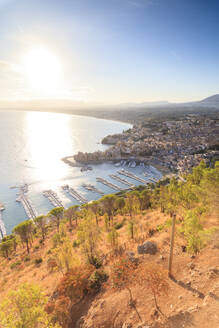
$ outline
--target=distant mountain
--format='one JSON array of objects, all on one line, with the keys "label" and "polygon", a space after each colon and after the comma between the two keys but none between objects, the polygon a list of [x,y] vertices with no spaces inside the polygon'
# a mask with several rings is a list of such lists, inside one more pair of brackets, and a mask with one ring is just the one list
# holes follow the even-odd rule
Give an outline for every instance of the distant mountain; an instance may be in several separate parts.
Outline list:
[{"label": "distant mountain", "polygon": [[215,107],[219,107],[219,94],[215,94],[217,95],[213,95],[204,99],[201,101],[200,102],[201,104],[215,106]]},{"label": "distant mountain", "polygon": [[153,107],[158,107],[167,105],[170,103],[167,101],[153,101],[155,102],[150,102],[134,103],[123,103],[115,105],[114,106],[114,107],[125,108],[131,108],[135,107],[136,108]]}]

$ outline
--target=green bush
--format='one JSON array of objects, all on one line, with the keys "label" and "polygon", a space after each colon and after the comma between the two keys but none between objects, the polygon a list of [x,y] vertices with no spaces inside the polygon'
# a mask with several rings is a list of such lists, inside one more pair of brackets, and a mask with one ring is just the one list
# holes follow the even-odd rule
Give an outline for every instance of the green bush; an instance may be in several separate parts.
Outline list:
[{"label": "green bush", "polygon": [[26,262],[30,261],[30,257],[28,256],[27,255],[24,259],[24,262]]},{"label": "green bush", "polygon": [[21,261],[17,261],[13,263],[10,265],[11,270],[12,269],[16,268],[16,267],[21,265]]},{"label": "green bush", "polygon": [[34,261],[35,264],[38,265],[42,263],[43,261],[43,259],[41,258],[36,258]]},{"label": "green bush", "polygon": [[124,224],[124,222],[119,222],[121,223],[116,223],[114,226],[115,229],[118,230],[122,228]]},{"label": "green bush", "polygon": [[90,264],[92,265],[97,269],[99,269],[102,265],[102,261],[99,257],[95,256],[93,256],[88,259]]},{"label": "green bush", "polygon": [[73,247],[75,248],[79,246],[80,244],[81,243],[77,240],[74,240],[73,243]]},{"label": "green bush", "polygon": [[100,290],[102,284],[107,281],[108,277],[108,275],[102,270],[95,270],[91,275],[88,282],[89,290],[90,288],[91,292],[96,293]]}]

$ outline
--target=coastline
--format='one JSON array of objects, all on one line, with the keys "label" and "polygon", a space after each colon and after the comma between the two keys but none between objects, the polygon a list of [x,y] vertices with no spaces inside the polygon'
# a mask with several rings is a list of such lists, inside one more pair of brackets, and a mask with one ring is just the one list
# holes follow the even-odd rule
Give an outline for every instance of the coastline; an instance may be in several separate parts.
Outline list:
[{"label": "coastline", "polygon": [[133,121],[121,119],[117,119],[108,117],[103,117],[96,114],[88,113],[87,112],[84,114],[80,112],[80,113],[74,111],[68,110],[51,109],[53,110],[45,109],[27,109],[23,108],[15,109],[4,109],[0,108],[0,111],[5,112],[3,111],[12,112],[35,112],[44,113],[59,114],[63,114],[77,116],[89,118],[99,119],[102,120],[115,122],[120,123],[128,124],[133,126],[135,123],[134,119]]},{"label": "coastline", "polygon": [[[67,156],[61,159],[64,163],[73,167],[84,167],[90,165],[96,165],[106,163],[115,164],[115,163],[125,159],[126,160],[128,160],[128,156],[127,158],[114,159],[110,160],[104,159],[86,162],[87,163],[82,163],[75,161],[74,156],[74,155],[70,156]],[[154,167],[158,170],[165,176],[172,174],[173,172],[169,169],[168,168],[156,163],[153,163],[154,160],[149,158],[134,158],[133,160],[140,162],[147,162],[146,166],[147,165],[150,165]]]}]

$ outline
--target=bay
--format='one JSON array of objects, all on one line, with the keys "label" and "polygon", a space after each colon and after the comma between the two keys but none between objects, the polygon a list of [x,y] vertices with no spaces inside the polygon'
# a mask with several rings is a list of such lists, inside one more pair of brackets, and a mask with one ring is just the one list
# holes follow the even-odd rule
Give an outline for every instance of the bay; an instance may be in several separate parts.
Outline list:
[{"label": "bay", "polygon": [[[116,191],[96,181],[97,176],[116,184],[120,189],[128,187],[119,182],[111,179],[109,175],[114,174],[120,169],[114,165],[109,163],[104,163],[96,165],[92,165],[93,170],[81,172],[80,167],[72,167],[60,160],[64,157],[74,155],[79,151],[84,152],[92,152],[97,150],[101,151],[109,147],[101,144],[101,140],[107,135],[112,134],[119,133],[130,128],[130,124],[119,122],[74,115],[43,112],[21,111],[0,111],[0,201],[5,205],[5,211],[2,212],[2,220],[5,226],[7,233],[10,233],[15,225],[28,218],[20,202],[16,202],[17,195],[20,189],[10,187],[20,187],[25,184],[28,184],[28,197],[36,211],[38,215],[46,213],[54,207],[43,194],[44,190],[51,189],[56,192],[63,204],[66,208],[79,203],[61,188],[67,184],[73,188],[89,201],[100,198],[100,195],[86,190],[83,186],[84,182],[94,185],[105,194],[112,193]],[[147,180],[142,174],[144,169],[141,165],[134,168],[129,167],[128,170]],[[129,178],[125,179],[138,186],[139,182]]]},{"label": "bay", "polygon": [[[79,151],[88,152],[107,149],[101,142],[102,138],[109,134],[119,133],[132,126],[129,124],[106,120],[66,114],[20,111],[0,111],[0,202],[4,203],[5,209],[2,219],[5,225],[8,234],[16,224],[26,219],[26,215],[23,208],[20,203],[16,202],[16,195],[19,189],[11,189],[12,186],[20,186],[27,182],[29,186],[28,196],[36,209],[38,214],[46,213],[53,207],[43,195],[41,191],[50,188],[57,192],[66,207],[78,203],[72,199],[68,198],[66,194],[62,191],[61,186],[68,183],[72,186],[80,189],[80,192],[85,195],[88,200],[99,197],[93,193],[86,192],[80,185],[85,182],[95,182],[95,176],[99,175],[103,176],[107,174],[110,169],[108,164],[99,165],[93,171],[81,172],[79,168],[73,168],[64,163],[61,158],[72,155]],[[110,192],[110,190],[105,190],[105,192]]]}]

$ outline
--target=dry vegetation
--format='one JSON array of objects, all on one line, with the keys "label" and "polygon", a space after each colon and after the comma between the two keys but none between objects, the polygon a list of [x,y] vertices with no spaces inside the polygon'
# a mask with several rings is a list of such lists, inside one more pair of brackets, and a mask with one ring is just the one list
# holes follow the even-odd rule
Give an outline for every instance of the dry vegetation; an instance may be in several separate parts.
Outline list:
[{"label": "dry vegetation", "polygon": [[[165,186],[157,186],[152,190],[143,190],[117,196],[108,196],[91,206],[75,207],[65,212],[61,209],[51,211],[44,222],[40,219],[40,224],[28,226],[28,235],[16,233],[20,228],[15,228],[16,244],[13,237],[7,246],[1,243],[0,272],[0,300],[7,300],[8,290],[19,290],[19,286],[26,282],[40,287],[47,297],[42,302],[42,308],[45,314],[44,323],[26,323],[23,327],[27,328],[56,326],[89,328],[126,327],[190,327],[215,328],[219,326],[218,307],[219,303],[218,222],[218,191],[219,187],[218,166],[214,169],[206,169],[202,163],[191,175],[186,177],[186,183],[173,180]],[[169,279],[167,273],[170,242],[171,221],[174,214],[177,216],[173,264],[173,278]],[[157,254],[138,254],[137,246],[151,240],[157,245]],[[7,326],[1,318],[5,316],[5,308],[0,306],[0,327],[11,327],[9,322]],[[28,240],[30,250],[26,247],[25,236]],[[14,327],[22,327],[14,322]]]}]

